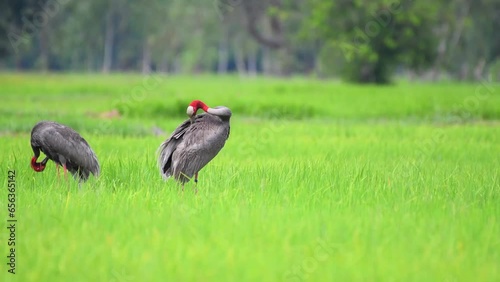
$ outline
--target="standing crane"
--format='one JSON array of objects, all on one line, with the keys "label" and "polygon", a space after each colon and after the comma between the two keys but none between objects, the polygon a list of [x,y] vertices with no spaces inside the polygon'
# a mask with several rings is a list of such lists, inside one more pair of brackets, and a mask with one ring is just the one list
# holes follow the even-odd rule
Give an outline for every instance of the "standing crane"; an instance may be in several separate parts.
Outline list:
[{"label": "standing crane", "polygon": [[[188,120],[184,121],[172,134],[167,140],[162,143],[158,149],[158,164],[160,173],[165,180],[172,176],[183,186],[194,176],[194,182],[198,183],[198,172],[220,152],[229,136],[230,130],[230,118],[232,114],[229,108],[222,106],[211,108],[199,100],[194,100],[189,105],[187,109]],[[206,112],[196,116],[197,109],[201,109]]]},{"label": "standing crane", "polygon": [[[100,173],[100,166],[95,154],[85,139],[81,137],[78,133],[69,127],[55,122],[47,121],[41,121],[34,126],[31,133],[31,146],[35,155],[31,160],[31,166],[34,171],[41,172],[45,169],[47,161],[50,159],[56,163],[58,173],[59,175],[59,166],[63,166],[65,177],[68,171],[70,171],[75,178],[82,182],[86,181],[91,173],[97,178]],[[41,162],[37,162],[40,155],[41,150],[46,156]]]}]

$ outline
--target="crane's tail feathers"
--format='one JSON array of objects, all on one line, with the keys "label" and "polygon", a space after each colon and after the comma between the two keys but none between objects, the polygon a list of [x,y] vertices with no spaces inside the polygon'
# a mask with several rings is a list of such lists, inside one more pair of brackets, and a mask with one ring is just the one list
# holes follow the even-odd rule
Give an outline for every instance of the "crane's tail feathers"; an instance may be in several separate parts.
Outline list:
[{"label": "crane's tail feathers", "polygon": [[160,174],[162,175],[164,179],[168,179],[171,175],[170,170],[169,168],[165,169],[165,167],[167,164],[172,153],[173,153],[172,150],[169,145],[171,140],[167,140],[161,144],[156,153],[158,158],[157,159],[157,163]]}]

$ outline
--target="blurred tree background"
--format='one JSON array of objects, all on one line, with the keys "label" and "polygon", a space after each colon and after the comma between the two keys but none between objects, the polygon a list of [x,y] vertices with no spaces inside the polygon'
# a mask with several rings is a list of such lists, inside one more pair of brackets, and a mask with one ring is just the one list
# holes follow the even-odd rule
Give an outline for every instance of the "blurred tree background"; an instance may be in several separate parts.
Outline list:
[{"label": "blurred tree background", "polygon": [[190,74],[211,72],[221,74],[235,72],[242,76],[268,75],[283,76],[299,74],[325,78],[340,77],[349,81],[365,83],[387,83],[396,75],[403,75],[415,79],[435,80],[448,79],[463,80],[500,79],[500,0],[404,0],[400,1],[378,0],[148,0],[141,1],[125,0],[7,0],[0,3],[0,69],[9,70],[115,72],[130,71]]}]

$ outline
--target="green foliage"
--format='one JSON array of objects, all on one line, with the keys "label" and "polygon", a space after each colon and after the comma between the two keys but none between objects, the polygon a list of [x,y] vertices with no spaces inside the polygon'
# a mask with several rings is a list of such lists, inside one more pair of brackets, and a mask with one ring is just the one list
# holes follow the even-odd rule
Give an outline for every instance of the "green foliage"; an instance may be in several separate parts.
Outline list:
[{"label": "green foliage", "polygon": [[[323,38],[328,43],[323,47],[334,52],[323,53],[322,57],[329,64],[340,64],[342,76],[349,81],[380,84],[388,83],[397,66],[401,65],[417,70],[430,65],[434,60],[436,48],[436,41],[432,29],[435,24],[436,5],[425,4],[415,4],[405,1],[398,3],[387,3],[387,1],[357,1],[346,0],[334,2],[328,1],[333,4],[319,4],[316,8],[315,16],[308,28],[312,26],[317,30],[319,38]],[[339,62],[338,52],[344,57]],[[332,44],[337,46],[332,49]]]},{"label": "green foliage", "polygon": [[[128,113],[106,125],[107,120],[87,113],[108,111],[132,94],[135,87],[143,85],[143,77],[130,75],[86,76],[70,75],[0,74],[0,127],[2,184],[0,207],[6,219],[7,170],[16,170],[17,264],[15,277],[3,269],[0,281],[273,281],[292,280],[329,281],[497,281],[500,277],[500,230],[499,145],[498,122],[500,118],[498,85],[460,84],[419,85],[402,83],[395,86],[358,86],[296,78],[288,80],[263,79],[241,80],[236,77],[162,77],[156,88],[152,86],[143,100],[133,102]],[[163,182],[156,168],[155,151],[160,144],[182,120],[187,103],[196,97],[212,105],[225,104],[233,110],[231,136],[220,154],[199,173],[198,194],[193,193],[193,183],[187,184],[183,193],[172,181]],[[46,118],[55,119],[78,129],[97,153],[103,174],[78,188],[77,182],[58,178],[52,161],[42,173],[33,172],[28,163],[32,155],[28,133],[35,121]],[[144,129],[156,124],[168,132],[155,137],[149,130],[140,135],[133,128],[137,125]],[[477,93],[489,93],[476,107],[466,106]],[[8,229],[0,235],[4,244]],[[273,111],[287,114],[274,117]]]},{"label": "green foliage", "polygon": [[255,0],[251,1],[235,0],[186,1],[158,0],[137,1],[121,0],[100,1],[19,0],[1,2],[0,7],[0,35],[0,68],[4,69],[58,71],[132,71],[192,74],[215,72],[237,72],[241,75],[258,73],[268,75],[312,74],[322,77],[331,76],[353,82],[389,83],[394,74],[406,71],[419,75],[431,73],[433,79],[438,79],[440,73],[462,80],[481,80],[494,70],[494,63],[500,55],[500,37],[495,35],[500,28],[500,2],[496,0],[458,1],[435,1],[343,0],[277,1]]}]

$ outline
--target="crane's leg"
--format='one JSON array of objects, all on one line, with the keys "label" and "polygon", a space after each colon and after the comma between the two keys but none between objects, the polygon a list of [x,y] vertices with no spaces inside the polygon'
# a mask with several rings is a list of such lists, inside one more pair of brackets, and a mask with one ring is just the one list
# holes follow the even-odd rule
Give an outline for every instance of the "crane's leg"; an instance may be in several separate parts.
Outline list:
[{"label": "crane's leg", "polygon": [[69,190],[71,186],[70,187],[70,182],[68,180],[68,171],[65,163],[64,162],[63,167],[65,181],[67,185],[68,189]]},{"label": "crane's leg", "polygon": [[58,181],[60,178],[60,168],[59,164],[56,163],[57,177]]},{"label": "crane's leg", "polygon": [[67,171],[66,164],[63,164],[64,176],[66,181],[68,179],[67,176]]},{"label": "crane's leg", "polygon": [[195,186],[195,193],[196,195],[198,191],[197,187],[198,179],[198,172],[196,172],[195,175],[195,180],[194,178]]}]

